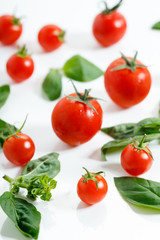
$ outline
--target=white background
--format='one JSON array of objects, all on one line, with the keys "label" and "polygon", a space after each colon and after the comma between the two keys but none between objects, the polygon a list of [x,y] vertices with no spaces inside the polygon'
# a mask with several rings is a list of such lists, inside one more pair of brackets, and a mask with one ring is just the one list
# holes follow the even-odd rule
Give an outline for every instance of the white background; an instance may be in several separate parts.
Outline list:
[{"label": "white background", "polygon": [[[119,10],[126,17],[128,28],[124,38],[118,43],[108,48],[101,48],[92,36],[92,21],[103,5],[96,0],[0,0],[0,15],[16,13],[17,16],[22,16],[24,31],[16,45],[9,47],[0,46],[0,85],[11,84],[11,93],[5,105],[0,110],[0,118],[10,123],[20,127],[27,113],[29,114],[23,132],[27,134],[34,140],[37,149],[33,159],[54,151],[60,153],[61,171],[56,178],[58,182],[57,188],[53,192],[53,199],[49,202],[43,202],[39,200],[34,203],[42,215],[39,237],[40,240],[48,239],[63,240],[96,239],[100,238],[112,240],[122,239],[126,240],[143,239],[147,240],[154,239],[159,239],[160,212],[153,210],[139,208],[129,204],[122,199],[114,185],[113,177],[127,175],[120,166],[120,153],[113,154],[108,156],[108,162],[101,161],[100,150],[101,146],[111,139],[100,131],[90,142],[74,148],[62,143],[55,135],[51,126],[51,113],[57,101],[49,102],[43,95],[41,89],[41,83],[50,68],[61,68],[66,60],[75,54],[80,54],[97,65],[105,71],[108,65],[119,56],[121,51],[128,56],[133,56],[138,49],[138,59],[149,67],[152,77],[152,88],[146,99],[138,105],[126,110],[121,109],[110,100],[104,88],[103,76],[98,79],[88,83],[75,83],[80,92],[85,88],[92,88],[92,95],[103,98],[107,101],[101,103],[104,113],[102,126],[105,127],[124,122],[136,122],[146,117],[157,116],[160,97],[160,32],[151,30],[151,26],[160,19],[160,0],[125,0]],[[76,193],[76,185],[79,179],[84,172],[82,168],[84,166],[92,172],[101,170],[105,171],[109,189],[106,198],[101,202],[93,206],[87,206],[81,202]],[[16,51],[16,47],[25,43],[32,54],[35,64],[35,71],[31,78],[20,84],[14,84],[7,74],[5,67],[7,59]],[[37,41],[37,33],[42,26],[50,23],[56,24],[66,31],[66,42],[62,47],[52,53],[44,53]],[[27,239],[18,231],[4,213],[0,210],[0,238],[5,240],[14,239],[23,240]],[[14,166],[6,160],[1,150],[0,153],[0,194],[8,190],[8,183],[2,179],[3,173],[15,177],[20,173],[21,169]],[[160,148],[155,142],[149,145],[154,157],[153,167],[141,177],[153,180],[160,181]],[[71,84],[64,76],[62,97],[74,91]],[[109,0],[110,6],[117,2]]]}]

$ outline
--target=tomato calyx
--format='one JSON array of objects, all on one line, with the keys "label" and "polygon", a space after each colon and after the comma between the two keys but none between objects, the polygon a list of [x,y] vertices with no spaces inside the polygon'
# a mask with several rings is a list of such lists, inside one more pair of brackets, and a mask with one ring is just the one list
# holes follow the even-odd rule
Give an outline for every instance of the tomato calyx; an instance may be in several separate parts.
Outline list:
[{"label": "tomato calyx", "polygon": [[12,21],[13,25],[16,25],[21,26],[21,23],[20,18],[18,18],[14,16],[12,16]]},{"label": "tomato calyx", "polygon": [[138,150],[137,152],[139,152],[141,150],[142,150],[149,154],[152,158],[153,160],[153,157],[150,151],[148,151],[148,149],[144,146],[146,146],[146,142],[144,145],[144,140],[146,136],[146,135],[145,133],[140,142],[141,143],[132,144],[133,147]]},{"label": "tomato calyx", "polygon": [[102,171],[100,171],[96,173],[92,173],[88,171],[84,166],[83,168],[87,173],[84,175],[81,176],[85,179],[83,179],[83,183],[89,182],[87,181],[90,180],[94,181],[96,185],[96,189],[98,190],[98,183],[96,178],[95,177],[103,173],[104,175],[104,172]]},{"label": "tomato calyx", "polygon": [[16,54],[18,56],[24,58],[28,56],[29,56],[28,51],[26,47],[26,45],[21,46],[23,47],[18,47],[18,50]]},{"label": "tomato calyx", "polygon": [[145,67],[148,67],[142,64],[137,64],[136,62],[136,58],[138,53],[137,50],[134,56],[131,60],[128,58],[122,53],[121,54],[121,58],[123,58],[125,60],[126,64],[118,66],[110,70],[110,71],[114,71],[118,70],[127,69],[132,70],[130,71],[135,72],[137,67],[147,68]]},{"label": "tomato calyx", "polygon": [[66,34],[66,32],[62,30],[58,35],[58,38],[60,42],[64,42],[65,32]]},{"label": "tomato calyx", "polygon": [[105,14],[109,14],[119,8],[122,2],[122,0],[120,0],[116,5],[111,8],[108,8],[108,6],[106,2],[104,1],[103,0],[105,7],[105,8],[101,13],[105,15]]},{"label": "tomato calyx", "polygon": [[93,107],[93,105],[89,103],[89,101],[94,100],[104,100],[99,98],[93,97],[89,97],[89,91],[90,93],[91,89],[85,89],[84,94],[79,93],[77,90],[77,89],[73,83],[73,81],[71,81],[77,95],[77,97],[69,96],[67,96],[67,98],[72,100],[80,102],[85,104],[91,108],[98,114],[97,110]]},{"label": "tomato calyx", "polygon": [[66,33],[64,30],[61,30],[60,32],[56,30],[53,32],[53,35],[58,37],[58,39],[60,42],[64,42],[64,38]]}]

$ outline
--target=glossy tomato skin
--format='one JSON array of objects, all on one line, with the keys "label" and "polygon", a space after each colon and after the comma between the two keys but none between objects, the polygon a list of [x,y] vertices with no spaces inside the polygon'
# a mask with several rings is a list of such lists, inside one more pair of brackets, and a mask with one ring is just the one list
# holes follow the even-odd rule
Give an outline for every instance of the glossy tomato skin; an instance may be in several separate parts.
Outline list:
[{"label": "glossy tomato skin", "polygon": [[14,16],[8,15],[4,15],[0,17],[0,40],[3,45],[10,45],[17,41],[20,36],[22,32],[22,24],[15,24],[13,20],[14,18]]},{"label": "glossy tomato skin", "polygon": [[[130,145],[126,146],[122,152],[121,157],[121,164],[124,170],[128,173],[133,176],[137,176],[142,174],[149,170],[151,168],[153,161],[153,160],[150,154],[143,150],[144,149],[139,150],[133,147],[133,144],[128,144]],[[145,148],[151,153],[151,152],[146,146]],[[136,145],[135,142],[134,145]]]},{"label": "glossy tomato skin", "polygon": [[62,31],[62,29],[55,25],[47,25],[43,27],[42,28],[39,32],[38,35],[38,40],[43,49],[48,52],[52,51],[60,47],[63,43],[63,41],[60,41],[58,36]]},{"label": "glossy tomato skin", "polygon": [[124,35],[126,31],[127,25],[126,21],[123,15],[116,11],[114,11],[108,14],[104,14],[102,13],[98,14],[94,20],[93,25],[93,29],[92,27],[93,34],[96,39],[102,46],[107,47],[112,45],[119,41]]},{"label": "glossy tomato skin", "polygon": [[[102,122],[102,115],[103,115],[101,106],[100,105],[96,100],[93,100],[89,101],[92,106],[97,110],[97,113],[92,109],[85,104],[80,102],[69,99],[65,97],[58,102],[53,110],[51,118],[53,130],[60,139],[66,143],[75,146],[84,143],[88,141],[100,130]],[[77,93],[72,93],[74,94],[68,95],[70,96],[77,97]]]},{"label": "glossy tomato skin", "polygon": [[32,74],[34,70],[34,63],[31,57],[29,56],[23,57],[16,55],[18,54],[13,54],[8,60],[6,66],[7,72],[12,79],[17,83],[19,83],[29,78]]},{"label": "glossy tomato skin", "polygon": [[32,139],[27,135],[22,133],[18,133],[17,136],[12,136],[5,140],[4,144],[3,145],[3,152],[7,159],[11,162],[16,165],[23,166],[28,162],[30,161],[34,154],[35,150],[35,145]]},{"label": "glossy tomato skin", "polygon": [[88,182],[83,183],[84,178],[82,177],[79,181],[77,185],[77,193],[80,199],[87,204],[92,205],[101,201],[106,196],[108,189],[108,185],[106,181],[103,176],[99,175],[95,177],[97,181],[98,185],[98,189],[97,189],[95,181],[91,180],[86,181]]},{"label": "glossy tomato skin", "polygon": [[[106,90],[112,100],[117,104],[123,108],[128,108],[141,102],[141,101],[145,99],[149,92],[151,87],[151,77],[150,73],[146,67],[137,67],[135,71],[136,72],[133,72],[129,69],[124,69],[112,71],[111,70],[116,67],[126,64],[125,60],[122,58],[118,58],[110,64],[106,71],[104,75],[104,82]],[[142,64],[140,61],[136,60],[137,65],[138,64]],[[130,58],[128,57],[128,59],[132,59]]]}]

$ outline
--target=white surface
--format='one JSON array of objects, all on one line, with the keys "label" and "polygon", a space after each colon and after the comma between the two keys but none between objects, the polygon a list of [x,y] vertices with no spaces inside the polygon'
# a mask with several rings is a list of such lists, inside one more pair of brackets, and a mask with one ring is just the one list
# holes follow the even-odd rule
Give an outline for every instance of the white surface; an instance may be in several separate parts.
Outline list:
[{"label": "white surface", "polygon": [[[128,23],[128,28],[124,38],[118,43],[109,48],[101,48],[93,38],[91,30],[92,21],[98,12],[98,0],[11,0],[0,0],[0,14],[11,14],[16,11],[17,16],[23,16],[24,29],[23,34],[16,45],[26,43],[33,57],[35,64],[35,70],[33,76],[28,80],[20,84],[14,84],[7,74],[5,68],[6,61],[16,50],[16,46],[8,47],[0,46],[0,85],[7,83],[11,84],[11,93],[8,100],[0,112],[0,117],[12,124],[21,125],[27,113],[29,114],[28,119],[23,132],[31,136],[37,148],[33,159],[53,151],[60,153],[61,171],[56,178],[58,184],[51,201],[47,203],[38,200],[35,204],[42,215],[42,219],[40,229],[39,240],[49,239],[64,240],[95,239],[99,238],[113,240],[121,239],[126,240],[142,239],[146,240],[159,239],[159,228],[160,216],[158,211],[140,209],[129,204],[123,200],[114,186],[113,177],[126,175],[120,165],[120,153],[113,154],[108,156],[108,162],[101,161],[100,149],[110,138],[100,132],[89,142],[80,146],[73,148],[63,143],[57,138],[52,130],[50,120],[52,111],[57,101],[50,102],[45,99],[41,91],[41,83],[50,68],[60,68],[66,60],[75,54],[80,54],[93,62],[105,71],[109,63],[120,56],[120,51],[129,56],[133,56],[137,49],[139,53],[137,58],[147,65],[152,75],[152,88],[147,98],[138,105],[126,110],[122,110],[111,101],[104,90],[103,77],[88,83],[76,83],[77,88],[81,91],[85,88],[92,88],[92,95],[106,99],[108,102],[101,102],[104,114],[102,127],[123,122],[136,122],[146,117],[157,116],[158,106],[160,99],[160,32],[151,30],[151,25],[160,19],[159,11],[160,5],[160,0],[125,0],[119,11],[125,15]],[[88,207],[79,200],[76,191],[76,185],[83,172],[83,166],[92,171],[102,170],[106,172],[106,178],[109,188],[106,198],[98,204]],[[55,23],[67,31],[66,43],[56,51],[51,53],[43,53],[37,42],[37,34],[40,28],[47,23]],[[4,213],[0,210],[0,238],[5,240],[14,239],[23,240],[28,239],[21,235]],[[21,169],[10,164],[5,158],[1,150],[0,152],[0,195],[8,189],[8,183],[1,178],[4,173],[14,177],[19,173]],[[159,146],[155,144],[149,144],[155,160],[151,169],[141,177],[160,181],[160,153]],[[71,84],[64,76],[63,81],[63,96],[74,91]],[[109,0],[110,4],[117,2]]]}]

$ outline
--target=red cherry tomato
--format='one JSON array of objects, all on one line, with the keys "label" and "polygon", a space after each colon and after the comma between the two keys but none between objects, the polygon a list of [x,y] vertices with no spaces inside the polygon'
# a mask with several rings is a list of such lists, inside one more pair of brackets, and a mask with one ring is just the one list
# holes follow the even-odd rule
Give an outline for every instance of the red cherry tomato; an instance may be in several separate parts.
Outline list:
[{"label": "red cherry tomato", "polygon": [[35,151],[35,147],[34,143],[31,138],[27,135],[22,133],[18,133],[16,136],[12,136],[6,139],[3,145],[3,150],[4,154],[9,161],[16,165],[24,166],[28,161],[29,162],[33,156]]},{"label": "red cherry tomato", "polygon": [[93,34],[98,42],[102,45],[102,46],[107,47],[117,42],[122,38],[126,31],[127,25],[126,21],[123,15],[116,11],[116,10],[119,6],[121,2],[116,5],[116,6],[111,9],[109,9],[105,2],[106,8],[106,9],[101,13],[96,16],[93,23]]},{"label": "red cherry tomato", "polygon": [[138,148],[136,143],[132,143],[134,144],[130,144],[123,149],[121,156],[121,164],[124,170],[131,175],[136,176],[140,175],[144,173],[150,169],[152,165],[153,161],[153,159],[151,151],[146,146],[142,147],[141,148],[139,144]]},{"label": "red cherry tomato", "polygon": [[57,26],[55,25],[46,25],[39,31],[38,36],[38,40],[43,49],[48,52],[52,51],[58,48],[63,44],[64,40],[64,36],[65,32]]},{"label": "red cherry tomato", "polygon": [[[102,110],[100,104],[95,100],[90,100],[89,103],[91,104],[92,108],[84,103],[78,101],[79,99],[77,93],[74,93],[69,95],[69,97],[74,98],[72,99],[68,98],[67,96],[63,98],[58,102],[53,110],[51,118],[52,124],[53,129],[57,136],[64,142],[74,146],[84,143],[88,141],[100,130],[102,122]],[[80,93],[82,100],[84,96],[81,92]],[[77,98],[77,100],[73,100],[73,99]],[[89,96],[86,97],[89,98]]]},{"label": "red cherry tomato", "polygon": [[84,168],[87,172],[87,174],[83,175],[80,179],[77,185],[77,193],[80,199],[87,204],[92,205],[101,201],[106,196],[108,189],[108,185],[106,181],[103,176],[102,176],[99,174],[104,172],[94,173],[92,173],[88,172],[88,170]]},{"label": "red cherry tomato", "polygon": [[0,41],[5,45],[10,45],[14,43],[20,36],[22,32],[22,25],[19,19],[13,16],[9,15],[4,15],[0,17]]},{"label": "red cherry tomato", "polygon": [[25,45],[23,48],[19,50],[17,54],[12,55],[8,60],[6,66],[7,72],[12,79],[17,83],[19,83],[29,78],[32,74],[34,70],[34,63],[31,57],[27,54],[27,49],[26,51]]},{"label": "red cherry tomato", "polygon": [[128,108],[141,102],[148,94],[151,87],[151,77],[150,73],[146,67],[140,62],[141,61],[135,60],[136,56],[136,55],[132,58],[128,57],[127,59],[123,54],[122,57],[117,59],[110,64],[106,71],[104,75],[104,81],[106,90],[109,95],[114,102],[120,106],[124,108]]}]

